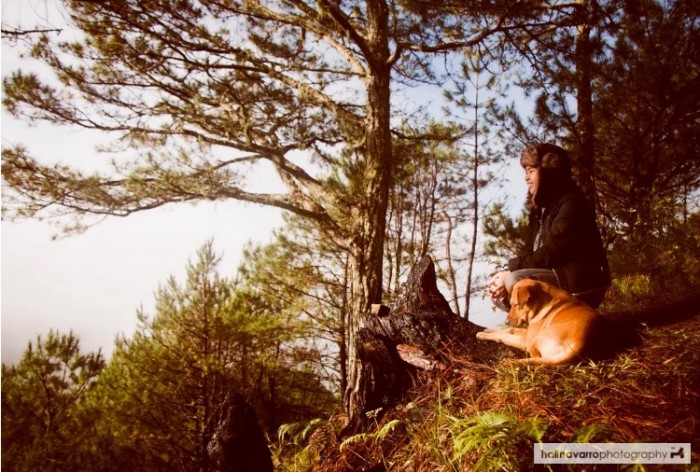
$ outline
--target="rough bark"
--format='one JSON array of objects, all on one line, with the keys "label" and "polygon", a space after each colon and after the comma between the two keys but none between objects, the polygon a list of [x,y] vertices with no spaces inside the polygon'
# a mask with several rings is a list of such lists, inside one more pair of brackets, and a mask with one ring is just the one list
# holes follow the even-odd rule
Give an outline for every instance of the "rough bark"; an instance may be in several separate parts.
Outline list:
[{"label": "rough bark", "polygon": [[493,364],[504,357],[505,348],[499,344],[478,342],[475,336],[482,328],[453,313],[449,304],[437,288],[436,275],[433,260],[425,255],[413,268],[397,302],[392,309],[375,306],[366,312],[357,335],[357,355],[355,368],[357,375],[353,384],[348,389],[346,401],[350,408],[348,412],[351,419],[344,434],[353,434],[366,426],[367,412],[405,401],[418,371],[449,368],[451,355],[475,362]]},{"label": "rough bark", "polygon": [[[362,381],[356,368],[359,342],[358,330],[361,326],[363,314],[369,310],[370,304],[381,301],[384,247],[389,191],[392,182],[393,160],[392,156],[390,90],[392,65],[390,60],[389,39],[389,8],[386,2],[373,0],[367,2],[367,31],[365,37],[367,63],[367,71],[364,79],[367,93],[364,144],[364,168],[361,182],[362,196],[358,210],[353,212],[353,236],[350,246],[350,316],[348,325],[348,339],[350,348],[348,354],[348,385],[356,385]],[[346,412],[354,408],[351,404],[345,403]]]}]

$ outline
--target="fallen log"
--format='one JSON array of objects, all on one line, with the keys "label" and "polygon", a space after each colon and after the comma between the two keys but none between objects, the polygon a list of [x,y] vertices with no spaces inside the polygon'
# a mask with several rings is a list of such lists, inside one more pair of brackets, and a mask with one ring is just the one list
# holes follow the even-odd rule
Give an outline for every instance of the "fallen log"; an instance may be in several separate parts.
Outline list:
[{"label": "fallen log", "polygon": [[345,403],[350,422],[342,434],[347,435],[356,434],[368,425],[367,412],[390,406],[406,400],[409,390],[413,386],[418,370],[449,369],[450,355],[471,361],[493,365],[504,357],[507,348],[498,344],[477,341],[476,334],[484,329],[453,313],[447,301],[438,289],[434,264],[430,256],[425,256],[413,267],[398,299],[392,308],[374,304],[362,320],[356,338],[356,375],[346,391]]}]

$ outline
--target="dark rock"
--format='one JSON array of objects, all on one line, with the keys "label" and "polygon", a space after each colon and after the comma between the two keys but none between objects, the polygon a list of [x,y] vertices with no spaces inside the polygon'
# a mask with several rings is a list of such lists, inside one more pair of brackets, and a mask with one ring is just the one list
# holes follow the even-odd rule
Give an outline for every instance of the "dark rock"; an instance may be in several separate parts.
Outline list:
[{"label": "dark rock", "polygon": [[214,433],[207,447],[207,451],[211,470],[217,472],[273,472],[273,467],[271,455],[265,436],[259,424],[256,412],[248,403],[242,395],[236,393],[227,395],[222,406],[221,413]]}]

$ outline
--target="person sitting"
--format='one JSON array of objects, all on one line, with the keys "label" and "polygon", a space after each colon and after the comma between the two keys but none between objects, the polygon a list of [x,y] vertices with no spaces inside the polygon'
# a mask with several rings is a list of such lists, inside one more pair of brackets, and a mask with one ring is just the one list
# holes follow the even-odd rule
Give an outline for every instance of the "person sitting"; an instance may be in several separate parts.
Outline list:
[{"label": "person sitting", "polygon": [[498,271],[489,282],[488,292],[495,305],[508,312],[511,288],[521,279],[531,279],[546,282],[563,289],[596,309],[601,303],[611,282],[607,258],[596,221],[594,210],[571,177],[571,163],[568,153],[560,147],[552,144],[538,144],[527,147],[522,153],[520,162],[525,171],[525,179],[528,189],[526,206],[529,211],[529,231],[525,252],[509,260],[507,270]]}]

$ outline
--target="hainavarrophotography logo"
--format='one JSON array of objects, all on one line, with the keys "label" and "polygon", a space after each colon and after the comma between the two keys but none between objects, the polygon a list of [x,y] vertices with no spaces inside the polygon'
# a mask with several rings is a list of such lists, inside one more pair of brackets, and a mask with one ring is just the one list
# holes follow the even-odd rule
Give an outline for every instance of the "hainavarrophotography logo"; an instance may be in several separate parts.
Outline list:
[{"label": "hainavarrophotography logo", "polygon": [[690,464],[691,452],[691,443],[535,443],[534,448],[534,463],[539,464]]}]

